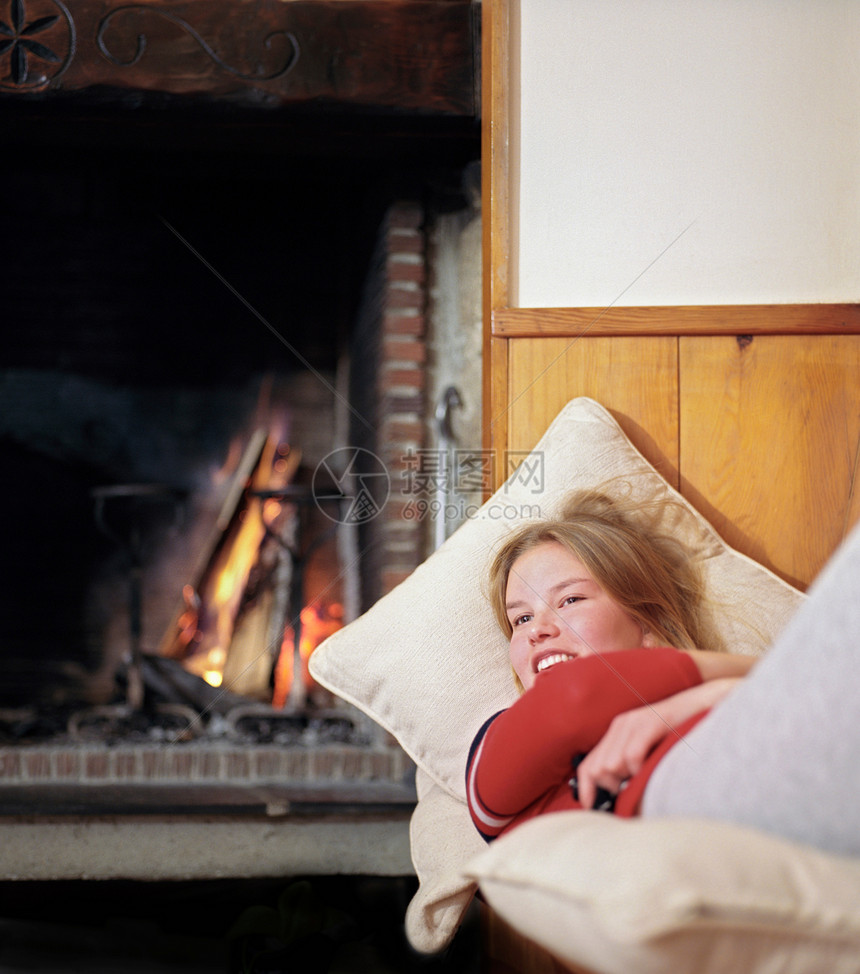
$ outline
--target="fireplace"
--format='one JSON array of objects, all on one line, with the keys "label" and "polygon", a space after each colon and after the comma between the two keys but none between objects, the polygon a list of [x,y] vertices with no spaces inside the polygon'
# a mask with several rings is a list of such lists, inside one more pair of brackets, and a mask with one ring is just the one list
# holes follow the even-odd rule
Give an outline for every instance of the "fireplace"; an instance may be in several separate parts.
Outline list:
[{"label": "fireplace", "polygon": [[[0,506],[5,551],[13,570],[0,616],[0,830],[4,830],[5,879],[186,879],[335,871],[399,873],[409,870],[406,825],[414,798],[411,762],[381,730],[301,676],[314,642],[363,610],[424,559],[435,540],[429,520],[403,519],[397,497],[404,458],[436,448],[434,418],[440,382],[451,378],[433,321],[443,303],[434,294],[453,259],[439,252],[475,219],[475,110],[367,103],[355,104],[284,98],[278,78],[251,74],[230,91],[213,82],[210,58],[199,96],[171,79],[158,91],[128,61],[116,32],[122,17],[158,15],[166,41],[183,34],[191,9],[155,3],[123,7],[115,19],[102,5],[83,4],[62,75],[37,74],[38,56],[12,61],[0,107],[16,145],[0,159],[8,230],[0,245],[7,333],[3,348],[0,453],[6,473]],[[73,21],[65,6],[42,0],[16,8],[16,32],[24,15],[57,35]],[[302,46],[301,21],[332,4],[259,4],[266,19],[294,7],[293,44]],[[383,4],[407,17],[468,3]],[[356,2],[349,16],[378,14],[380,4]]]}]

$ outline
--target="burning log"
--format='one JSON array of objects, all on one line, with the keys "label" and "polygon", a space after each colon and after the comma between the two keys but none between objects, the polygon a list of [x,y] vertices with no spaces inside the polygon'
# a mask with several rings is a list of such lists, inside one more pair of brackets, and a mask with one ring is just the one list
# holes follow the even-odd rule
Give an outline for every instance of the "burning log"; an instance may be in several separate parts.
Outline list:
[{"label": "burning log", "polygon": [[[300,468],[301,452],[285,445],[275,449],[269,437],[259,432],[248,445],[193,581],[184,587],[182,604],[161,646],[161,655],[181,661],[185,668],[212,684],[249,699],[301,711],[307,702],[306,656],[331,629],[338,613],[316,613],[308,641],[302,632],[306,617],[306,571],[310,558],[335,531],[331,524],[308,541],[305,536],[316,503],[311,488],[291,483]],[[293,658],[291,667],[284,660],[288,650]]]},{"label": "burning log", "polygon": [[213,687],[205,680],[187,671],[180,662],[153,654],[146,654],[142,657],[143,661],[142,673],[147,695],[161,703],[191,706],[200,715],[217,714],[223,716],[245,701],[242,697],[225,689]]},{"label": "burning log", "polygon": [[[271,697],[271,675],[280,640],[276,635],[274,642],[272,638],[273,617],[276,624],[276,634],[280,627],[274,610],[277,602],[274,584],[275,572],[270,570],[256,585],[250,583],[237,617],[224,666],[222,684],[235,693],[268,701]],[[254,574],[261,575],[259,565]]]},{"label": "burning log", "polygon": [[195,614],[200,608],[200,595],[208,575],[212,572],[216,560],[241,512],[246,493],[259,465],[268,441],[268,434],[263,430],[257,430],[252,436],[243,454],[231,482],[230,488],[213,525],[199,557],[190,582],[183,591],[182,601],[159,646],[159,654],[171,658],[185,658],[188,654],[189,643],[193,642],[197,629]]}]

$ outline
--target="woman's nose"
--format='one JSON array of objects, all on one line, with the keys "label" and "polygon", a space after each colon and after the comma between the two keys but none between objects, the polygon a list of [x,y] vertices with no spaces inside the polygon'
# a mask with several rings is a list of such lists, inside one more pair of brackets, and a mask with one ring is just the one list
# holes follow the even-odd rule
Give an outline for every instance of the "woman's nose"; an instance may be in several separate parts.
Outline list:
[{"label": "woman's nose", "polygon": [[540,639],[557,635],[559,630],[555,619],[554,614],[551,610],[544,610],[535,613],[531,622],[529,633],[530,638],[534,641]]}]

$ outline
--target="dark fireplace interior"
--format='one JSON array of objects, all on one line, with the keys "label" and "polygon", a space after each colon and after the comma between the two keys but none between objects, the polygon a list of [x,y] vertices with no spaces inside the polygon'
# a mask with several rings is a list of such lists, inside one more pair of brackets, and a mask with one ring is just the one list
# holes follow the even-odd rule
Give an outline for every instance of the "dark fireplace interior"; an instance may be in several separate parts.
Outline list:
[{"label": "dark fireplace interior", "polygon": [[[277,397],[304,366],[291,347],[317,369],[330,376],[346,334],[349,298],[361,261],[361,233],[332,212],[344,198],[267,157],[251,160],[236,153],[159,151],[148,145],[122,149],[108,145],[66,148],[59,158],[34,148],[3,168],[3,181],[15,186],[1,258],[7,269],[3,452],[7,476],[2,507],[4,545],[16,567],[2,621],[6,705],[60,690],[70,662],[91,670],[98,664],[105,621],[92,603],[97,574],[113,569],[121,576],[123,552],[96,524],[94,490],[119,484],[163,484],[176,490],[179,507],[208,467],[226,464],[232,439],[248,435],[267,382]],[[177,514],[170,497],[133,511],[109,511],[109,516],[142,518],[149,545],[166,532]],[[241,299],[246,300],[270,327],[258,320]],[[319,208],[315,217],[307,209],[311,198]]]},{"label": "dark fireplace interior", "polygon": [[[417,199],[431,208],[460,207],[460,173],[477,154],[475,128],[455,124],[453,135],[435,127],[353,120],[329,139],[318,122],[299,143],[279,127],[214,118],[191,127],[164,120],[31,120],[22,116],[17,150],[0,156],[5,232],[0,238],[3,291],[0,535],[7,564],[0,620],[0,701],[4,745],[52,740],[77,708],[124,698],[123,669],[104,662],[128,646],[128,556],[96,523],[97,491],[112,485],[160,484],[175,491],[132,512],[144,535],[147,565],[168,566],[144,587],[143,648],[153,650],[164,630],[163,606],[171,606],[197,551],[164,560],[179,536],[203,544],[187,524],[202,482],[230,467],[262,418],[304,453],[298,480],[333,439],[333,390],[340,391],[338,370],[350,347],[379,223],[393,199]],[[476,915],[471,914],[450,950],[434,959],[417,956],[403,934],[403,915],[418,885],[414,877],[312,876],[187,882],[67,881],[1,883],[3,962],[9,970],[56,969],[171,971],[355,970],[476,972],[479,967]],[[337,922],[291,941],[260,932],[248,918],[275,914],[297,889],[310,890],[318,909]]]},{"label": "dark fireplace interior", "polygon": [[[474,121],[338,115],[282,120],[220,110],[65,113],[44,108],[10,112],[16,147],[0,156],[5,232],[0,239],[4,283],[0,447],[4,473],[0,524],[7,567],[0,633],[3,672],[0,708],[37,707],[35,734],[73,707],[106,703],[128,691],[114,656],[125,651],[136,612],[145,651],[158,648],[206,537],[191,524],[213,483],[230,479],[256,429],[269,431],[273,450],[294,451],[293,483],[306,484],[315,464],[335,445],[335,425],[344,418],[342,368],[357,353],[351,344],[376,236],[386,208],[396,199],[416,199],[433,210],[461,206],[461,172],[478,154]],[[130,585],[132,536],[145,563],[142,604],[135,610]],[[307,568],[310,589],[328,585],[324,551]]]}]

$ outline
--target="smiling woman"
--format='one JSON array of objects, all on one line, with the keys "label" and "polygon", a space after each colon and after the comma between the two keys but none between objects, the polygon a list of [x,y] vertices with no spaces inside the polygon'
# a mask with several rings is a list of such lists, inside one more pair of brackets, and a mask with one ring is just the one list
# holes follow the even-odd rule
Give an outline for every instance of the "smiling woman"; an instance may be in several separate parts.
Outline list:
[{"label": "smiling woman", "polygon": [[651,634],[600,586],[580,560],[558,541],[544,541],[520,556],[509,573],[506,596],[506,609],[512,630],[510,649],[511,664],[525,690],[532,687],[537,676],[559,662],[645,645]]},{"label": "smiling woman", "polygon": [[[490,599],[499,627],[511,638],[514,627],[508,604],[511,597],[510,589],[524,570],[524,556],[550,541],[565,551],[578,565],[569,564],[567,577],[591,581],[625,611],[642,628],[636,642],[626,642],[624,649],[641,644],[641,639],[648,634],[652,645],[660,644],[689,649],[699,647],[717,650],[724,648],[711,620],[710,608],[703,596],[703,584],[699,569],[684,547],[673,537],[651,527],[661,512],[658,506],[627,505],[598,491],[582,491],[571,494],[557,519],[535,522],[513,535],[499,551],[490,569]],[[551,574],[553,583],[560,584],[566,573]]]},{"label": "smiling woman", "polygon": [[602,808],[623,816],[636,815],[646,784],[661,757],[751,668],[751,658],[718,653],[719,641],[712,634],[698,570],[690,555],[670,538],[648,530],[648,519],[595,492],[573,494],[558,520],[538,522],[515,532],[501,548],[491,568],[491,598],[498,622],[510,638],[510,662],[524,695],[511,707],[486,721],[473,742],[467,768],[467,793],[473,822],[486,841],[539,814],[565,809]]}]

